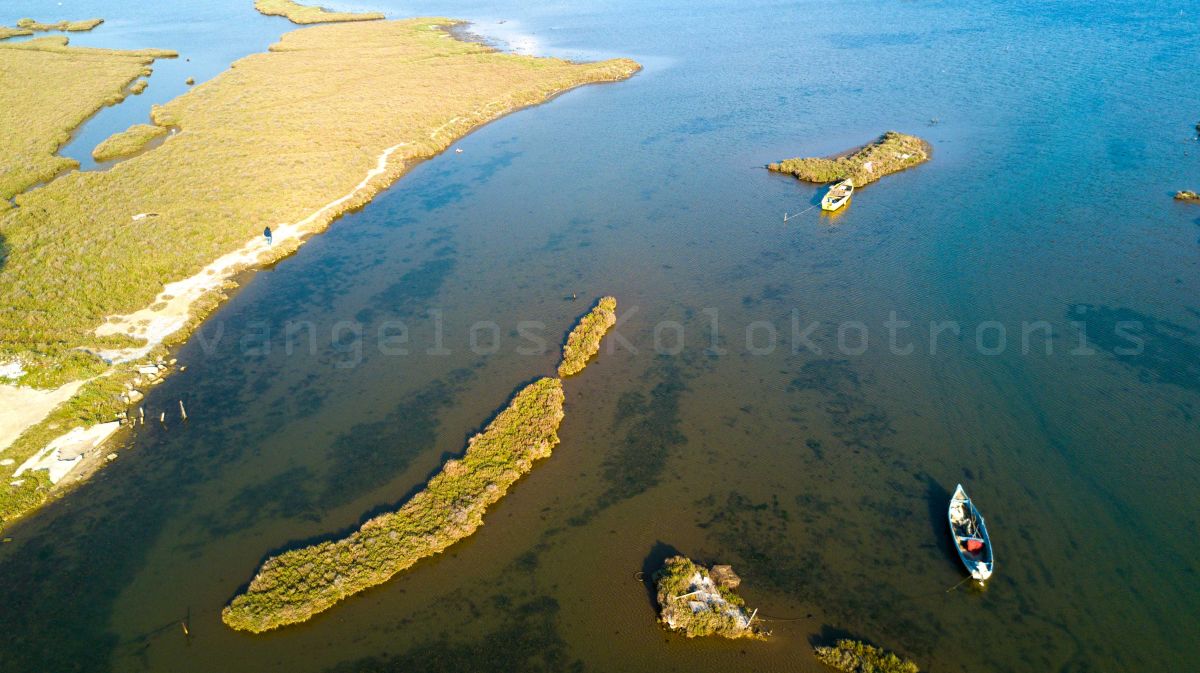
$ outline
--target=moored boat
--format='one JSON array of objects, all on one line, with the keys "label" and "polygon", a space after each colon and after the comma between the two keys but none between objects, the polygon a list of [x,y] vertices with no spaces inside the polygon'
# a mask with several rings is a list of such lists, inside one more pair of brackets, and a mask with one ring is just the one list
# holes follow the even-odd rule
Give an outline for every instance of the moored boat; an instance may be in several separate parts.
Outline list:
[{"label": "moored boat", "polygon": [[984,519],[959,483],[950,501],[948,516],[952,536],[959,556],[971,576],[982,584],[992,575],[994,562],[992,547]]},{"label": "moored boat", "polygon": [[854,191],[854,187],[851,180],[847,179],[832,185],[829,190],[823,197],[821,203],[822,210],[827,211],[835,211],[841,208],[848,203]]}]

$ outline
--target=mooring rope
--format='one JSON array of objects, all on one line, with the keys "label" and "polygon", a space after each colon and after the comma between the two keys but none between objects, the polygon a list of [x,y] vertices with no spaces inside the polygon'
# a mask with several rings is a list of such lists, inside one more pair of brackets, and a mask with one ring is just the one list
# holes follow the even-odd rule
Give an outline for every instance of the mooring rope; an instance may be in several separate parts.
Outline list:
[{"label": "mooring rope", "polygon": [[790,220],[800,216],[810,211],[815,208],[821,204],[814,204],[800,212],[790,215],[785,211],[783,220],[785,223]]}]

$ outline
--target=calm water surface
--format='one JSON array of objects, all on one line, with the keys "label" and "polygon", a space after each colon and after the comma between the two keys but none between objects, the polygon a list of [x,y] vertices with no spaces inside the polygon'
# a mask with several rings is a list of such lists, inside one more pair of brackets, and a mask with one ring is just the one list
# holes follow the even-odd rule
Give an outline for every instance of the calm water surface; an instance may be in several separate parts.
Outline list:
[{"label": "calm water surface", "polygon": [[[1200,208],[1171,202],[1171,191],[1200,184],[1194,7],[1185,2],[670,2],[651,7],[623,0],[587,6],[436,2],[382,6],[392,15],[459,15],[518,50],[585,59],[629,54],[647,66],[634,80],[576,91],[481,129],[321,235],[292,257],[257,275],[176,356],[189,367],[146,398],[148,416],[185,400],[192,421],[140,428],[116,462],[75,494],[12,529],[0,552],[0,671],[818,671],[809,642],[846,633],[900,651],[931,671],[1188,671],[1200,655],[1197,490],[1200,485]],[[475,537],[306,624],[258,637],[223,627],[218,613],[267,554],[353,526],[410,495],[529,378],[552,373],[562,335],[596,295],[620,298],[624,342],[569,382],[561,446],[493,509]],[[253,13],[248,0],[143,7],[108,2],[5,5],[0,18],[111,18],[76,44],[176,48],[184,58],[157,67],[145,96],[100,113],[67,152],[77,157],[114,129],[145,119],[148,102],[179,94],[183,77],[212,78],[238,56],[263,49],[290,26]],[[769,643],[687,642],[657,629],[648,590],[634,575],[677,550],[700,560],[732,563],[743,578],[742,593],[776,631]],[[920,134],[934,146],[933,162],[862,190],[844,215],[780,220],[813,204],[817,190],[759,168],[780,157],[837,152],[890,129]],[[989,518],[998,568],[986,591],[954,587],[964,576],[944,531],[946,498],[961,480]],[[380,352],[379,328],[402,320],[408,354]]]}]

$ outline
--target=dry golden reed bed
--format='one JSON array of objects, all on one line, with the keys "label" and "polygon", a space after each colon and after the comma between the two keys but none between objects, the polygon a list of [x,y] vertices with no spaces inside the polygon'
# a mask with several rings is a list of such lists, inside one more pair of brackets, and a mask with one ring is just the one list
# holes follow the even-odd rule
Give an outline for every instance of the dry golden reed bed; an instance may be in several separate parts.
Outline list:
[{"label": "dry golden reed bed", "polygon": [[330,12],[318,6],[310,6],[297,3],[292,0],[255,0],[255,9],[265,15],[285,17],[292,22],[298,24],[309,24],[333,22],[367,21],[384,19],[384,14],[376,12],[366,13]]},{"label": "dry golden reed bed", "polygon": [[[179,130],[159,146],[100,172],[71,173],[16,197],[19,207],[0,212],[0,363],[17,360],[27,372],[20,383],[47,388],[113,371],[87,349],[137,344],[130,336],[95,336],[106,316],[121,315],[152,305],[165,284],[198,275],[210,262],[260,236],[264,226],[312,220],[305,231],[318,232],[340,214],[366,203],[415,163],[436,154],[470,130],[520,107],[537,104],[578,85],[628,78],[641,67],[627,58],[587,63],[503,54],[483,45],[453,39],[443,29],[458,22],[443,17],[324,25],[288,33],[267,52],[246,57],[218,76],[152,112],[155,125]],[[50,162],[54,143],[29,141],[28,127],[39,128],[38,114],[53,118],[71,89],[35,84],[77,66],[44,57],[66,49],[61,42],[27,55],[33,41],[20,46],[15,56],[0,44],[0,60],[29,63],[22,77],[3,81],[15,99],[29,96],[27,120],[4,128],[24,127],[22,134],[2,134],[22,163],[39,151]],[[19,465],[67,428],[109,420],[126,406],[117,398],[133,375],[129,365],[94,380],[42,422],[25,430],[3,454]],[[17,487],[0,478],[0,526],[44,502],[51,490],[43,472],[33,472]],[[191,324],[168,338],[177,342],[222,298],[218,289],[189,308]],[[291,253],[294,244],[277,246],[259,264]],[[392,150],[383,171],[373,174],[386,150]],[[158,213],[156,217],[133,219],[139,213]]]},{"label": "dry golden reed bed", "polygon": [[423,489],[396,512],[376,516],[347,538],[291,551],[267,560],[246,590],[223,609],[222,620],[232,628],[256,633],[307,620],[351,595],[381,583],[425,557],[434,555],[473,533],[480,526],[487,507],[504,496],[510,486],[531,469],[535,460],[548,457],[559,440],[556,433],[563,416],[564,396],[560,379],[543,378],[523,388],[483,432],[471,438],[462,459],[448,461]]},{"label": "dry golden reed bed", "polygon": [[[3,103],[0,107],[0,197],[7,199],[31,186],[77,166],[74,160],[55,155],[58,149],[68,141],[72,130],[103,106],[116,103],[124,98],[126,86],[145,73],[155,58],[176,57],[175,52],[160,50],[121,51],[67,46],[67,37],[53,36],[16,43],[0,43],[0,87]],[[7,343],[13,335],[0,330],[0,339]]]},{"label": "dry golden reed bed", "polygon": [[564,378],[582,371],[591,357],[598,353],[602,337],[616,322],[616,298],[607,296],[600,299],[595,307],[583,317],[569,335],[563,350],[563,359],[557,370],[559,376]]}]

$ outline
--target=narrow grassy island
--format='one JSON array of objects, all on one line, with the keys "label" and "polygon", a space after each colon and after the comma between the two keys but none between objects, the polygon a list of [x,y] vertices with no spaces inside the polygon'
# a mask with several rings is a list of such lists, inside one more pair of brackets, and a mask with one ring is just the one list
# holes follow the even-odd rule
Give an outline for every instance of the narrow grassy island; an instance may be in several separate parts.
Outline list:
[{"label": "narrow grassy island", "polygon": [[8,39],[13,37],[33,35],[33,31],[27,29],[17,28],[13,28],[5,26],[0,26],[0,40]]},{"label": "narrow grassy island", "polygon": [[17,27],[24,30],[40,32],[54,31],[83,32],[89,31],[95,28],[105,21],[101,18],[96,18],[74,21],[63,20],[56,23],[42,23],[30,18],[22,18],[17,21]]},{"label": "narrow grassy island", "polygon": [[928,161],[931,155],[929,145],[923,140],[915,136],[888,131],[877,140],[845,155],[828,158],[794,158],[767,165],[769,170],[789,174],[807,182],[822,183],[836,182],[849,178],[855,187],[861,187],[893,173],[898,172]]},{"label": "narrow grassy island", "polygon": [[385,18],[384,14],[377,12],[364,13],[332,12],[318,6],[303,5],[291,0],[255,0],[255,9],[264,15],[285,17],[292,22],[298,24],[309,24],[333,22],[367,21],[378,20]]},{"label": "narrow grassy island", "polygon": [[[66,36],[52,36],[15,43],[0,43],[0,90],[5,91],[4,113],[0,115],[0,198],[10,198],[37,183],[78,166],[77,161],[55,154],[69,140],[71,131],[100,108],[124,100],[126,86],[141,76],[154,59],[176,57],[176,52],[160,50],[123,51],[104,49],[69,47]],[[0,338],[7,344],[21,337],[0,327]],[[4,216],[0,214],[0,229],[5,229]],[[13,319],[26,322],[14,313]]]},{"label": "narrow grassy island", "polygon": [[556,432],[563,417],[564,395],[560,379],[543,378],[523,388],[483,432],[471,438],[462,459],[448,461],[423,489],[397,511],[374,517],[348,538],[291,551],[267,560],[246,590],[225,608],[221,618],[232,628],[256,633],[306,620],[351,595],[381,583],[425,557],[436,554],[476,531],[488,506],[503,497],[510,486],[531,469],[535,460],[548,457],[559,440]]},{"label": "narrow grassy island", "polygon": [[848,639],[841,639],[833,646],[821,646],[814,648],[818,659],[834,669],[848,673],[919,673],[919,669],[914,662],[902,659],[896,655],[864,643]]},{"label": "narrow grassy island", "polygon": [[558,375],[563,378],[576,374],[584,369],[589,359],[599,351],[601,339],[616,322],[616,299],[610,295],[600,299],[596,306],[584,316],[571,332],[563,349],[563,359],[558,368]]},{"label": "narrow grassy island", "polygon": [[655,576],[657,599],[660,610],[660,622],[671,630],[681,632],[690,637],[717,635],[727,638],[764,638],[770,634],[753,624],[753,613],[748,613],[743,600],[734,591],[740,581],[729,566],[714,566],[711,571],[682,556],[675,556],[666,560],[663,567]]},{"label": "narrow grassy island", "polygon": [[1193,202],[1200,202],[1200,194],[1194,191],[1188,190],[1179,190],[1174,197],[1177,200]]},{"label": "narrow grassy island", "polygon": [[133,155],[142,150],[146,144],[153,140],[169,133],[169,129],[161,126],[145,124],[138,124],[118,133],[114,134],[99,144],[93,149],[92,156],[99,163]]}]

